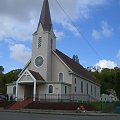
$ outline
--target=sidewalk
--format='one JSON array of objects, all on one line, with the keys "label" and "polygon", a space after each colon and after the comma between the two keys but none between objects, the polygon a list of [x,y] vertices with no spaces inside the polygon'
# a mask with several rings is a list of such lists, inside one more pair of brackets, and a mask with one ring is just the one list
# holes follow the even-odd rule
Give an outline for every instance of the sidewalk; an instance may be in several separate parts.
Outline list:
[{"label": "sidewalk", "polygon": [[60,115],[68,115],[83,116],[120,116],[120,114],[108,113],[102,113],[98,111],[87,111],[83,113],[79,112],[79,113],[75,111],[71,111],[57,110],[44,110],[30,109],[15,110],[9,110],[0,108],[0,112],[16,112],[25,113],[40,114],[45,114]]}]

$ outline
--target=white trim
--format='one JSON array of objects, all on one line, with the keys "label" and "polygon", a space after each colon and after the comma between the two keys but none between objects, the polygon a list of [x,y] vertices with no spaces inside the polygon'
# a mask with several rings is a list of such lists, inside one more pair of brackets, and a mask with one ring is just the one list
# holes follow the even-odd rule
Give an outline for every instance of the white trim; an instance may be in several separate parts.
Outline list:
[{"label": "white trim", "polygon": [[36,81],[36,80],[30,72],[28,69],[28,72],[33,79],[35,83]]},{"label": "white trim", "polygon": [[47,82],[49,81],[44,82],[47,84],[54,84],[52,85],[57,84],[63,84],[69,86],[73,85],[71,84],[63,82],[65,83],[63,83],[51,81]]},{"label": "white trim", "polygon": [[[20,82],[21,78],[25,75],[28,76],[26,75],[30,75],[33,80],[34,85],[33,92],[33,101],[35,101],[36,91],[36,80],[33,75],[32,75],[28,69],[27,68],[19,78],[16,83],[16,102],[18,98],[17,99],[18,95],[18,84],[21,83],[28,82],[28,83],[32,81],[26,81],[28,80]],[[27,73],[27,74],[24,73],[28,72]]]},{"label": "white trim", "polygon": [[36,80],[30,72],[28,69],[28,72],[32,78],[33,78],[34,82],[33,95],[33,101],[35,101],[36,93]]},{"label": "white trim", "polygon": [[36,97],[36,81],[34,82],[33,95],[33,101],[35,101]]},{"label": "white trim", "polygon": [[66,66],[69,70],[73,72],[66,64],[56,53],[52,50],[52,51],[57,58]]},{"label": "white trim", "polygon": [[30,59],[22,70],[19,74],[18,77],[21,75],[31,62],[31,59]]},{"label": "white trim", "polygon": [[[48,84],[48,89],[47,93],[50,94],[54,94],[54,85],[53,84]],[[53,88],[53,92],[51,93],[49,93],[49,86],[51,85]]]},{"label": "white trim", "polygon": [[18,98],[18,83],[16,81],[16,99],[15,99],[17,102]]},{"label": "white trim", "polygon": [[[58,75],[58,82],[61,83],[66,82],[64,80],[64,72],[59,72]],[[59,80],[59,74],[62,73],[63,75],[63,81],[61,82]]]},{"label": "white trim", "polygon": [[[19,82],[21,78],[25,75],[25,72],[28,72],[28,76],[29,74],[32,78],[34,83],[36,80],[33,76],[29,71],[27,68],[18,79],[16,83],[21,83],[23,82]],[[27,82],[27,81],[26,80],[26,82]]]}]

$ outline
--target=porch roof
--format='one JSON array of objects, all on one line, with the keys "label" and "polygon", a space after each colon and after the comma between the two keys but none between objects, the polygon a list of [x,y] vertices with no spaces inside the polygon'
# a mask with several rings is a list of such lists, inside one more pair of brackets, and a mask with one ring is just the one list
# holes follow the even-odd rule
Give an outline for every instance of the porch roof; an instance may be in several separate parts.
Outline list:
[{"label": "porch roof", "polygon": [[45,81],[39,73],[31,70],[29,70],[30,72],[37,81]]}]

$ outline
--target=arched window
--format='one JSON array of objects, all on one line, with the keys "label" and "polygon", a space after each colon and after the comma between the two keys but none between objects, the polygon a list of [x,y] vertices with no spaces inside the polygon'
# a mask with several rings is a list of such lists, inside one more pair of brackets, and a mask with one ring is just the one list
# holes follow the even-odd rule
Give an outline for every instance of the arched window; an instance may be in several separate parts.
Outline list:
[{"label": "arched window", "polygon": [[59,82],[63,82],[64,77],[63,79],[63,73],[59,73]]},{"label": "arched window", "polygon": [[16,86],[14,86],[13,89],[13,95],[17,94],[16,93]]},{"label": "arched window", "polygon": [[89,92],[89,88],[88,83],[86,84],[87,90],[87,95]]},{"label": "arched window", "polygon": [[67,94],[67,86],[65,86],[65,94]]},{"label": "arched window", "polygon": [[49,85],[49,91],[47,92],[52,93],[53,93],[53,85]]},{"label": "arched window", "polygon": [[93,95],[93,86],[91,84],[91,95]]},{"label": "arched window", "polygon": [[81,81],[81,93],[83,93],[83,81]]}]

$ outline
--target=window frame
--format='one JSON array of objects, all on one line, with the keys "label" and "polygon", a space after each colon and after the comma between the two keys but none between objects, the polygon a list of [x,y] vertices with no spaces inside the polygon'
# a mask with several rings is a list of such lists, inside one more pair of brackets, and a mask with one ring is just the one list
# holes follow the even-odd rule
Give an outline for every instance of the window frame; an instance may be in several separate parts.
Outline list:
[{"label": "window frame", "polygon": [[[42,37],[38,37],[37,42],[37,48],[41,48],[42,44]],[[39,43],[40,41],[40,45]]]},{"label": "window frame", "polygon": [[[63,83],[64,81],[64,74],[63,72],[59,72],[58,75],[58,82]],[[61,82],[60,79],[60,74],[62,74],[63,76],[63,80]]]},{"label": "window frame", "polygon": [[75,85],[77,82],[77,78],[75,76]]},{"label": "window frame", "polygon": [[91,97],[93,94],[93,85],[91,85]]},{"label": "window frame", "polygon": [[97,87],[95,85],[95,98],[97,95]]},{"label": "window frame", "polygon": [[84,88],[83,81],[81,81],[81,93],[84,93]]},{"label": "window frame", "polygon": [[51,37],[51,49],[53,49],[53,39]]},{"label": "window frame", "polygon": [[87,96],[89,93],[89,84],[87,82],[86,86],[87,92]]},{"label": "window frame", "polygon": [[67,94],[67,86],[65,84],[65,88],[64,93]]},{"label": "window frame", "polygon": [[[54,86],[51,84],[49,84],[48,87],[48,94],[49,94],[54,94]],[[50,86],[52,86],[52,93],[50,91]]]},{"label": "window frame", "polygon": [[77,91],[77,87],[75,85],[75,94]]}]

